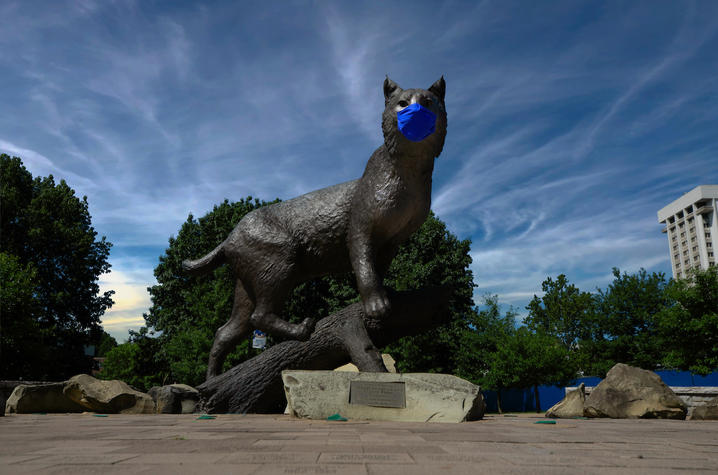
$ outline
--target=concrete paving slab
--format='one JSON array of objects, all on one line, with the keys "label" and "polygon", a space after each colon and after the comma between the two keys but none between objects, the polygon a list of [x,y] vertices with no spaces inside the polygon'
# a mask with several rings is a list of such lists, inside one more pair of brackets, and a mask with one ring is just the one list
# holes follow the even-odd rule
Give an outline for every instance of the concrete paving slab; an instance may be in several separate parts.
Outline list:
[{"label": "concrete paving slab", "polygon": [[[367,475],[366,467],[362,465],[332,464],[296,465],[283,465],[263,465],[257,471],[252,473],[252,475],[266,475],[289,474],[324,475],[328,474],[337,475]],[[392,472],[383,472],[386,474]]]},{"label": "concrete paving slab", "polygon": [[28,462],[39,459],[44,458],[44,455],[4,455],[0,457],[0,466],[8,466],[13,464],[17,464],[23,462]]},{"label": "concrete paving slab", "polygon": [[295,452],[286,452],[235,452],[222,458],[218,463],[227,464],[283,464],[287,465],[292,464],[316,464],[321,453],[317,451]]},{"label": "concrete paving slab", "polygon": [[47,473],[125,473],[276,474],[280,473],[401,474],[527,473],[533,475],[545,473],[631,474],[640,473],[718,473],[718,421],[598,420],[558,420],[556,425],[533,424],[538,418],[525,416],[510,418],[490,416],[481,421],[459,424],[306,421],[279,415],[219,415],[215,420],[197,420],[197,415],[111,415],[105,418],[94,417],[90,414],[46,415],[8,415],[0,420],[0,474]]},{"label": "concrete paving slab", "polygon": [[319,458],[319,463],[336,464],[361,464],[370,463],[393,464],[415,464],[414,460],[409,454],[405,453],[323,453]]},{"label": "concrete paving slab", "polygon": [[83,465],[112,465],[137,457],[135,454],[118,454],[114,455],[106,454],[81,453],[76,452],[72,453],[46,455],[41,458],[31,460],[19,463],[22,464],[58,465],[62,464]]},{"label": "concrete paving slab", "polygon": [[82,465],[65,464],[59,465],[44,466],[40,465],[36,466],[13,466],[13,470],[18,470],[12,473],[22,474],[32,474],[69,475],[88,475],[101,473],[103,474],[127,474],[132,475],[143,474],[148,475],[152,472],[150,468],[139,466],[133,467],[109,465]]},{"label": "concrete paving slab", "polygon": [[440,447],[434,445],[423,443],[426,445],[410,444],[403,445],[388,443],[381,445],[370,445],[362,444],[363,452],[368,453],[382,453],[405,452],[412,454],[415,453],[427,454],[442,453],[448,453]]}]

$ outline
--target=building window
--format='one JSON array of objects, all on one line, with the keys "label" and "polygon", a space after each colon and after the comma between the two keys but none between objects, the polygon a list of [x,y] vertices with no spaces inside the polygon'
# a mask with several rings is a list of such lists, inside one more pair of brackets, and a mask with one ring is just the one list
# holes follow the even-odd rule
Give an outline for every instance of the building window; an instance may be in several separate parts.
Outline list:
[{"label": "building window", "polygon": [[708,252],[708,257],[713,257],[714,253],[713,255],[713,252]]},{"label": "building window", "polygon": [[679,259],[679,254],[675,254],[674,256],[674,260],[678,261]]},{"label": "building window", "polygon": [[712,246],[712,244],[713,243],[710,242],[706,243],[706,246],[709,248],[713,247]]}]

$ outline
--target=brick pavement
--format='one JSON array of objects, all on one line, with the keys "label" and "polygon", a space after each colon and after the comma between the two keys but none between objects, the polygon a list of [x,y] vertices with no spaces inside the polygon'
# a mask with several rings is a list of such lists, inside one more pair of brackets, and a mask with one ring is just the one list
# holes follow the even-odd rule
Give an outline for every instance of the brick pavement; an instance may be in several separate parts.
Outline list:
[{"label": "brick pavement", "polygon": [[0,474],[48,473],[53,474],[116,473],[131,474],[196,473],[204,475],[219,474],[424,474],[528,473],[532,474],[591,473],[609,474],[718,473],[718,421],[623,420],[558,420],[556,425],[535,424],[537,417],[516,417],[488,416],[482,421],[460,424],[373,422],[337,422],[298,420],[285,416],[261,415],[218,415],[216,419],[198,420],[196,415],[115,415],[96,417],[92,414],[50,414],[46,415],[9,415],[0,419]]}]

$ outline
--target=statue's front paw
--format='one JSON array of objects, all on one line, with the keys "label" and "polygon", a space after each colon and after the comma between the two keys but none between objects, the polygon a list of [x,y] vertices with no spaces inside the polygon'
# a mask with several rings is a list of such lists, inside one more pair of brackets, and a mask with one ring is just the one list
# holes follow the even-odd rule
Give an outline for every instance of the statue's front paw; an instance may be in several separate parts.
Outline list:
[{"label": "statue's front paw", "polygon": [[380,318],[388,314],[391,308],[390,302],[386,292],[382,291],[368,297],[368,298],[364,300],[364,311],[367,316],[373,318]]}]

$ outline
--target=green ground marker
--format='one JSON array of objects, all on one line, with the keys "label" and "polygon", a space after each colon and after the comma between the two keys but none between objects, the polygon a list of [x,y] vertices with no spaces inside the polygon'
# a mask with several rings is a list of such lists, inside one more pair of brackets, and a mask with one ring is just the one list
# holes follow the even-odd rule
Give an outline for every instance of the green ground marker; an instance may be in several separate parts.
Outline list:
[{"label": "green ground marker", "polygon": [[348,421],[348,419],[342,416],[338,413],[336,413],[326,418],[329,421]]},{"label": "green ground marker", "polygon": [[93,414],[94,417],[108,417],[108,415],[104,414]]},{"label": "green ground marker", "polygon": [[195,420],[211,420],[216,419],[216,416],[212,415],[208,415],[204,414],[205,415],[201,415]]},{"label": "green ground marker", "polygon": [[556,424],[556,421],[552,420],[540,420],[533,423],[537,424]]}]

